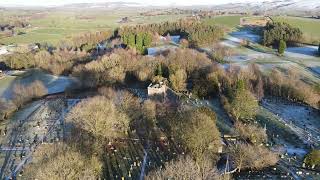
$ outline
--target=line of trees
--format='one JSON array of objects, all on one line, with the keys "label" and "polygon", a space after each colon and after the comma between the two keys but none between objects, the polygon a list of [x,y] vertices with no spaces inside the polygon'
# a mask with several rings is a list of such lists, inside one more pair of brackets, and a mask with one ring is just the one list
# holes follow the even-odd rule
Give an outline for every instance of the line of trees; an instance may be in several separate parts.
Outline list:
[{"label": "line of trees", "polygon": [[84,52],[80,52],[65,50],[56,50],[49,52],[46,50],[41,50],[37,52],[20,53],[16,53],[5,56],[4,62],[6,66],[12,69],[20,69],[39,68],[56,75],[66,74],[70,74],[72,67],[80,63],[92,60],[88,53]]},{"label": "line of trees", "polygon": [[100,43],[109,39],[114,35],[114,32],[110,30],[106,31],[90,32],[88,32],[72,36],[60,41],[57,46],[57,49],[61,49],[62,50],[66,49],[70,50],[79,51],[90,52],[91,50],[96,48],[98,43]]},{"label": "line of trees", "polygon": [[148,47],[151,43],[154,35],[162,35],[164,36],[168,34],[175,35],[179,35],[183,38],[188,40],[191,46],[197,47],[197,46],[211,43],[216,41],[220,39],[224,35],[224,31],[221,27],[213,25],[208,25],[194,21],[187,21],[181,20],[177,22],[167,22],[155,24],[142,25],[121,27],[118,31],[118,35],[122,38],[123,42],[130,47],[135,47],[139,50],[144,47]]},{"label": "line of trees", "polygon": [[152,34],[148,32],[138,32],[134,33],[126,32],[122,32],[121,38],[123,43],[130,47],[131,48],[135,48],[142,54],[144,54],[146,50],[146,48],[150,47],[152,42]]}]

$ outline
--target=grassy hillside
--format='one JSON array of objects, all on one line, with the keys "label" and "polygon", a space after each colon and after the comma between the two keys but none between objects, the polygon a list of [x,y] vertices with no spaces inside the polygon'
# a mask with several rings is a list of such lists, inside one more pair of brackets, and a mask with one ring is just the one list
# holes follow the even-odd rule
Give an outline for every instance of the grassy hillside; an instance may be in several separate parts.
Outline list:
[{"label": "grassy hillside", "polygon": [[210,25],[214,24],[218,24],[223,25],[227,27],[232,29],[237,27],[240,23],[240,18],[245,17],[243,16],[216,16],[218,17],[209,18],[205,19],[204,22]]},{"label": "grassy hillside", "polygon": [[[133,11],[98,11],[96,12],[92,11],[82,12],[78,11],[72,12],[68,12],[52,11],[50,12],[42,13],[38,13],[33,12],[34,14],[31,13],[21,12],[21,16],[24,16],[31,25],[31,27],[23,29],[17,29],[16,32],[23,32],[23,35],[17,35],[12,37],[4,38],[0,39],[0,43],[6,44],[19,43],[26,43],[47,42],[52,44],[56,44],[58,42],[62,39],[82,32],[87,32],[98,31],[112,29],[125,24],[120,24],[119,22],[122,18],[127,17],[132,21],[125,25],[136,24],[151,23],[176,20],[180,18],[184,17],[184,15],[171,15],[149,16],[145,17],[140,15],[139,12]],[[12,14],[9,12],[0,14],[2,15],[1,19],[6,19],[5,17],[11,21],[12,21]]]},{"label": "grassy hillside", "polygon": [[305,42],[313,44],[316,44],[320,42],[320,20],[308,18],[292,17],[282,16],[278,16],[280,17],[273,17],[274,20],[277,21],[285,22],[291,24],[292,26],[300,28],[303,32],[305,37]]}]

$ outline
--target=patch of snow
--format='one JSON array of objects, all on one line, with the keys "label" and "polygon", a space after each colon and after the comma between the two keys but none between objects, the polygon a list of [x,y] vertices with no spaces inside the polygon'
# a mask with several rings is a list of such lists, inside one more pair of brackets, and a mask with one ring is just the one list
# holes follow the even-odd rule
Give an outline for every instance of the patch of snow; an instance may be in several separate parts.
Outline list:
[{"label": "patch of snow", "polygon": [[316,56],[318,52],[318,46],[303,46],[301,47],[290,47],[286,49],[285,54],[286,56],[298,58],[312,58],[316,57]]},{"label": "patch of snow", "polygon": [[236,42],[240,42],[239,43],[243,40],[250,40],[248,41],[256,43],[260,42],[261,38],[259,35],[255,34],[250,31],[244,30],[241,31],[230,33],[231,39],[232,40]]}]

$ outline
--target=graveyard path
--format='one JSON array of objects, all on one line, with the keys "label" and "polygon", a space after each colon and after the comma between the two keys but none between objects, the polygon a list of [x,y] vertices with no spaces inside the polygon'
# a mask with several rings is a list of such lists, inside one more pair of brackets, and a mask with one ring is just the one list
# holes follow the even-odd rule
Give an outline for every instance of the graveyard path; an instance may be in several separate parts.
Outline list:
[{"label": "graveyard path", "polygon": [[[54,128],[57,123],[64,124],[65,113],[66,115],[74,105],[75,106],[79,101],[80,103],[80,99],[69,99],[71,100],[67,100],[67,108],[64,108],[59,118],[53,120],[51,124],[49,125],[48,130],[34,146],[34,150],[46,139],[53,133],[55,129]],[[24,158],[22,160],[17,166],[11,174],[11,178],[16,178],[16,176],[21,170],[23,166],[29,163],[32,158],[32,149],[30,149],[26,154],[28,155]],[[63,138],[64,140],[65,131],[63,127]]]},{"label": "graveyard path", "polygon": [[[294,120],[294,118],[290,118],[281,113],[278,115],[279,112],[273,104],[269,103],[265,100],[262,101],[262,106],[266,109],[273,113],[277,115],[278,122],[279,121],[283,123],[287,126],[294,132],[296,133],[303,142],[307,144],[311,144],[317,147],[319,147],[320,145],[320,141],[319,136],[320,138],[320,133],[317,131],[308,126],[304,128],[300,126],[302,125],[301,124],[297,124]],[[309,122],[308,120],[306,123]],[[305,117],[306,119],[308,118],[306,117]]]},{"label": "graveyard path", "polygon": [[[44,105],[45,101],[43,101],[38,104],[37,105],[31,113],[29,114],[15,126],[14,127],[11,132],[10,135],[9,145],[9,149],[14,149],[15,147],[18,136],[21,134],[21,128],[26,121],[33,115]],[[6,151],[5,159],[3,164],[2,165],[0,175],[0,179],[3,179],[5,172],[9,167],[9,162],[11,162],[14,160],[10,159],[12,155],[13,151],[9,150],[11,151]]]}]

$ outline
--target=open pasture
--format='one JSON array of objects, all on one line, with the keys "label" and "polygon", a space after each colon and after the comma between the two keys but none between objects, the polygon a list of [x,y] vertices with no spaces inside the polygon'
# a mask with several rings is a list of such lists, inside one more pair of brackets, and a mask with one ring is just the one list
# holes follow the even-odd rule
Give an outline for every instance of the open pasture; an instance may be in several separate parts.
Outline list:
[{"label": "open pasture", "polygon": [[[80,33],[111,30],[123,25],[132,25],[150,23],[155,23],[167,21],[173,21],[184,17],[187,15],[170,15],[148,16],[143,16],[139,14],[139,12],[130,10],[124,11],[121,10],[117,11],[116,10],[106,11],[98,10],[100,11],[76,11],[64,12],[60,11],[40,12],[21,12],[21,16],[25,17],[26,21],[30,23],[30,27],[16,29],[16,32],[22,32],[21,34],[10,37],[0,38],[0,44],[20,44],[37,43],[37,42],[41,43],[46,42],[55,45],[61,40]],[[119,23],[123,17],[129,17],[130,22],[123,24]],[[11,13],[2,13],[3,17],[0,19],[11,19]]]},{"label": "open pasture", "polygon": [[276,21],[285,22],[291,24],[292,26],[300,28],[301,30],[304,34],[304,42],[317,45],[320,41],[320,20],[318,19],[307,18],[297,17],[281,16],[273,17],[273,19]]},{"label": "open pasture", "polygon": [[216,24],[226,26],[226,27],[231,29],[236,28],[239,24],[240,26],[240,19],[246,16],[242,16],[236,15],[234,16],[217,16],[212,18],[208,18],[204,20],[204,22],[210,25]]}]

